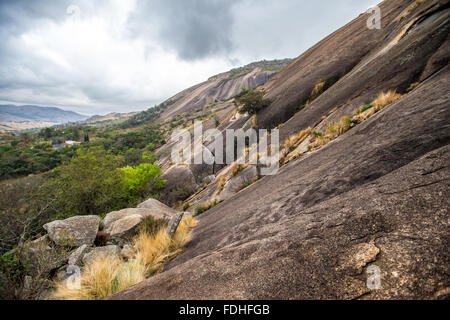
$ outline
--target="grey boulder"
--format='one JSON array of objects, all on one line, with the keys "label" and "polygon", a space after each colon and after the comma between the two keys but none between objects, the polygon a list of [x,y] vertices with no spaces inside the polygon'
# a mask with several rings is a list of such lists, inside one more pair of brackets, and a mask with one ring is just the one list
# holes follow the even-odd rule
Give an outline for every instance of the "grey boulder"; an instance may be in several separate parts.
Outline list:
[{"label": "grey boulder", "polygon": [[88,265],[97,260],[100,259],[114,258],[119,257],[120,251],[120,247],[119,247],[115,245],[109,245],[107,246],[101,247],[97,247],[92,250],[88,253],[83,256],[82,261],[85,266]]},{"label": "grey boulder", "polygon": [[93,244],[97,234],[100,220],[98,216],[77,216],[62,220],[53,221],[44,225],[43,228],[47,231],[50,238],[55,244],[63,246],[66,245],[77,247],[84,245],[91,245]]}]

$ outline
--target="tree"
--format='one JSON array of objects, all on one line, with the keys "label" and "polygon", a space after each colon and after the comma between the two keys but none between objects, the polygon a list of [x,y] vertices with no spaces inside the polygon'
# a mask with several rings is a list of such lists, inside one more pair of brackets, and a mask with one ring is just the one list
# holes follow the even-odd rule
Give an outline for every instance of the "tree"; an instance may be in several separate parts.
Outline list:
[{"label": "tree", "polygon": [[251,115],[258,113],[262,109],[270,105],[271,101],[263,98],[265,94],[265,91],[246,89],[248,88],[243,87],[241,93],[236,96],[234,101],[237,106],[241,105],[239,112],[242,114],[247,113]]},{"label": "tree", "polygon": [[108,155],[104,149],[97,147],[77,150],[77,154],[68,164],[59,167],[49,174],[49,180],[41,187],[40,192],[44,199],[51,195],[55,197],[52,208],[55,218],[65,218],[76,215],[101,215],[117,209],[125,207],[127,203],[124,198],[124,192],[123,173],[117,168],[124,164],[123,157]]},{"label": "tree", "polygon": [[157,195],[156,191],[161,188],[165,185],[166,181],[160,179],[162,172],[160,168],[156,165],[151,163],[142,163],[135,167],[128,166],[121,169],[124,174],[124,180],[126,188],[128,201],[132,203],[150,196],[156,197]]}]

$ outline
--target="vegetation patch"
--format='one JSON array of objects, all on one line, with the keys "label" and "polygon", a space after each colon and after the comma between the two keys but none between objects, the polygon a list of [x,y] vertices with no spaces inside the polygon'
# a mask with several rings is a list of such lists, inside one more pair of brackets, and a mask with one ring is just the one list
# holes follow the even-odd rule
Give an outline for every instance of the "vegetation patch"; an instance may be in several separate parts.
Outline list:
[{"label": "vegetation patch", "polygon": [[206,204],[202,204],[196,207],[194,215],[194,217],[198,216],[211,209],[217,205],[219,203],[216,201]]},{"label": "vegetation patch", "polygon": [[248,113],[250,115],[255,115],[261,110],[269,106],[271,101],[267,99],[264,99],[265,92],[260,90],[253,90],[243,87],[241,93],[234,97],[234,102],[236,106],[241,106],[238,111],[242,114]]},{"label": "vegetation patch", "polygon": [[198,221],[191,217],[184,217],[180,223],[174,236],[170,237],[166,228],[162,228],[155,232],[149,232],[142,230],[134,240],[134,248],[135,252],[133,257],[127,261],[117,258],[101,258],[93,261],[86,266],[81,276],[81,289],[69,289],[65,282],[56,284],[56,289],[52,298],[64,300],[98,300],[103,299],[136,284],[161,271],[164,265],[182,251],[191,238],[191,231]]}]

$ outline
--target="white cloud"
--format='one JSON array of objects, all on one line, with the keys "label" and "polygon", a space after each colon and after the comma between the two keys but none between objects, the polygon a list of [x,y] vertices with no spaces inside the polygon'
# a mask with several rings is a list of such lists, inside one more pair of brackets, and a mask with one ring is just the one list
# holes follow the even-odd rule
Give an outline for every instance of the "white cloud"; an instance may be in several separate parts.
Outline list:
[{"label": "white cloud", "polygon": [[68,3],[41,0],[36,2],[38,7],[29,9],[29,2],[17,1],[0,14],[0,33],[3,43],[0,49],[0,102],[57,106],[87,114],[103,114],[114,111],[123,112],[140,110],[158,103],[186,88],[205,80],[211,76],[241,64],[263,59],[294,57],[332,31],[347,22],[371,2],[367,1],[344,0],[338,5],[333,1],[327,1],[329,7],[324,7],[324,0],[316,2],[287,0],[282,2],[249,0],[237,2],[204,0],[195,1],[195,6],[180,5],[179,1],[149,1],[133,0],[95,1],[80,0],[73,3],[80,8],[79,14],[67,14]]}]

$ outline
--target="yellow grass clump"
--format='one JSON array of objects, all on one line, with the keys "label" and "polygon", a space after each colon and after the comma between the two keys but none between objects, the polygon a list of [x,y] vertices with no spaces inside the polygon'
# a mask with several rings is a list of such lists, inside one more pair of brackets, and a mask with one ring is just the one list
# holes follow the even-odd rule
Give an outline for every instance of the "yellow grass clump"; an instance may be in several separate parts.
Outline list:
[{"label": "yellow grass clump", "polygon": [[85,267],[81,275],[81,288],[77,289],[69,288],[65,282],[57,283],[53,295],[53,299],[70,300],[96,300],[103,299],[145,280],[146,278],[162,270],[163,265],[178,254],[187,244],[191,239],[191,231],[198,221],[190,216],[186,216],[181,221],[174,236],[170,237],[166,228],[160,229],[157,233],[153,234],[142,232],[133,240],[135,255],[132,259],[125,261],[117,257],[100,258],[92,262]]},{"label": "yellow grass clump", "polygon": [[330,123],[326,129],[325,134],[317,133],[315,134],[316,138],[313,147],[322,147],[331,141],[335,139],[349,130],[352,126],[352,120],[349,116],[345,116],[338,122],[334,123]]},{"label": "yellow grass clump", "polygon": [[383,92],[379,94],[372,104],[374,107],[374,111],[378,111],[382,109],[386,106],[396,101],[402,97],[402,95],[397,93],[396,90],[390,90],[385,93]]},{"label": "yellow grass clump", "polygon": [[302,130],[299,135],[299,138],[302,139],[308,135],[310,134],[312,129],[311,128],[307,128],[307,129]]},{"label": "yellow grass clump", "polygon": [[316,98],[316,97],[322,93],[325,85],[325,81],[324,81],[315,85],[315,86],[312,92],[311,93],[310,99],[312,100]]}]

